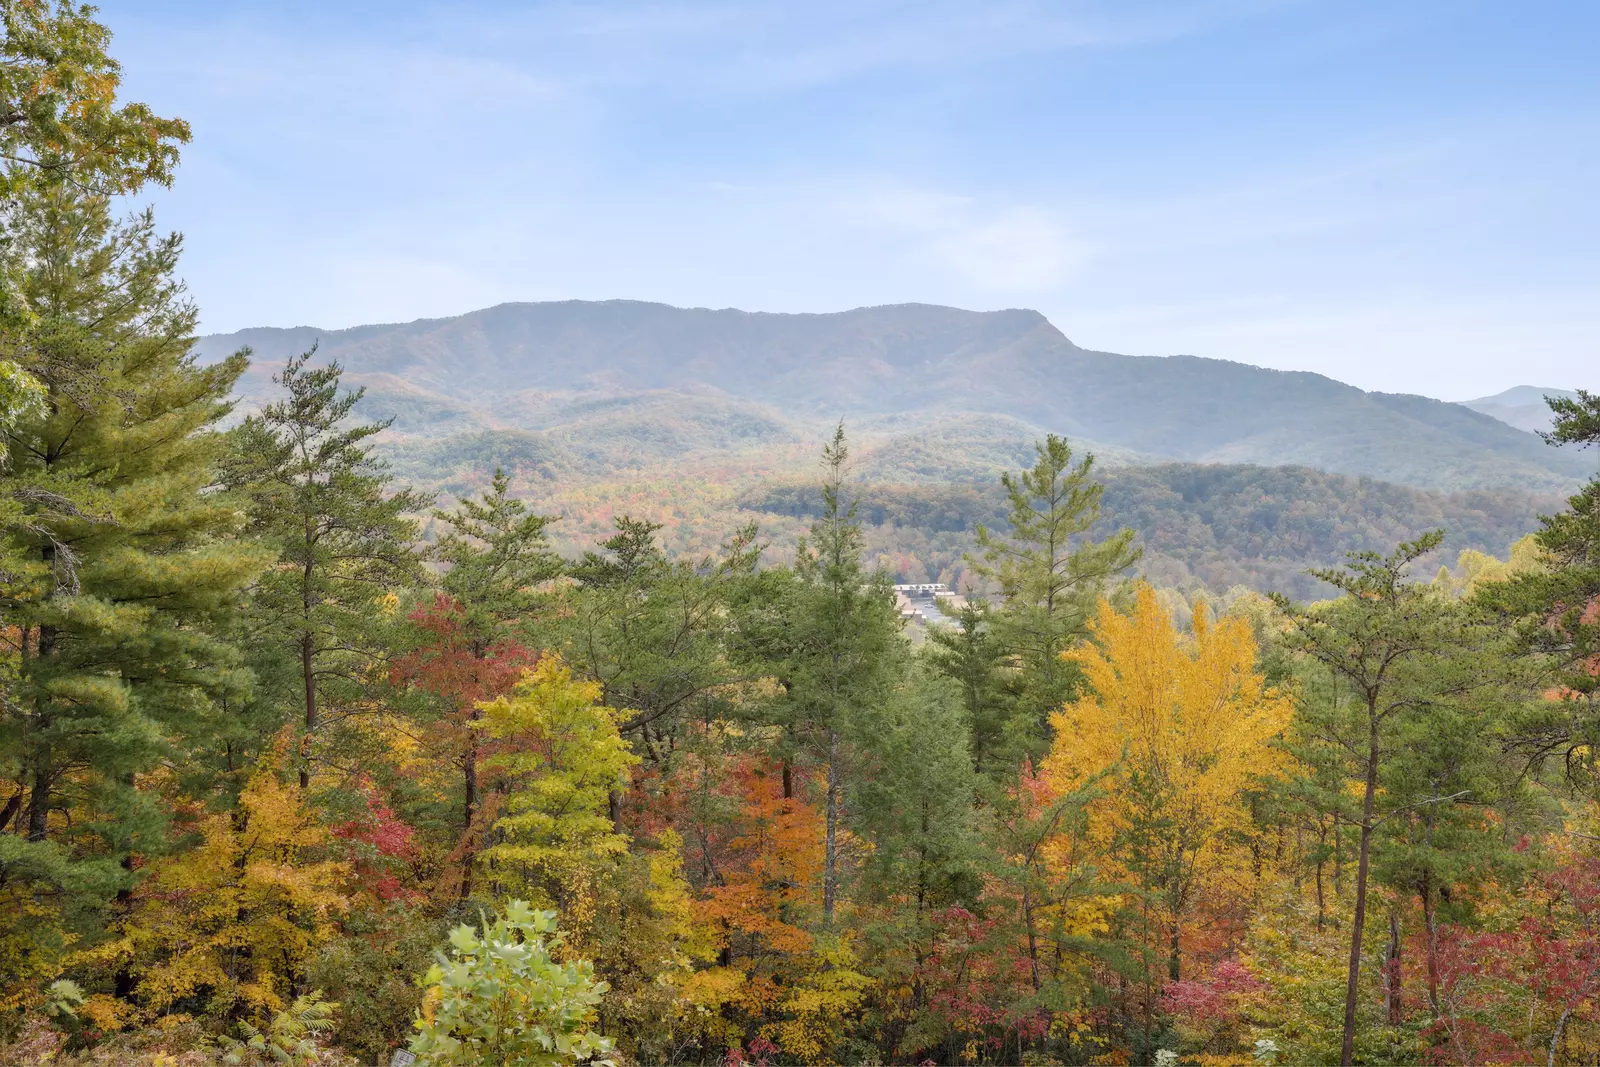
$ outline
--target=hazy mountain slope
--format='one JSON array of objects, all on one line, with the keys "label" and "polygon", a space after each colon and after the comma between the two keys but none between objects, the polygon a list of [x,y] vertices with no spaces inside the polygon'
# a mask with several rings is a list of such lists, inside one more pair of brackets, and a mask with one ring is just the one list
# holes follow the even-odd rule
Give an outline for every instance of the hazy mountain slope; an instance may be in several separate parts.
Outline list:
[{"label": "hazy mountain slope", "polygon": [[[1558,508],[1560,499],[1505,489],[1448,494],[1302,468],[1177,464],[1105,470],[1102,533],[1124,525],[1134,528],[1146,553],[1138,569],[1159,584],[1188,586],[1199,583],[1219,592],[1238,585],[1305,598],[1327,596],[1330,590],[1304,570],[1339,562],[1346,551],[1390,551],[1396,542],[1442,526],[1447,541],[1431,563],[1452,562],[1462,549],[1472,548],[1504,556],[1511,543],[1536,527],[1538,514]],[[972,529],[979,522],[1004,529],[1004,495],[996,484],[868,484],[857,487],[858,514],[867,526],[869,545],[887,546],[924,567],[907,580],[931,580],[948,568],[959,568],[960,551],[972,548]],[[738,506],[769,524],[776,517],[804,522],[819,513],[820,499],[816,485],[791,483],[753,487],[738,498]]]},{"label": "hazy mountain slope", "polygon": [[1533,432],[1548,431],[1552,425],[1551,412],[1545,400],[1546,395],[1575,399],[1577,394],[1569,390],[1549,387],[1543,388],[1523,385],[1511,388],[1495,395],[1461,402],[1461,405],[1490,416],[1524,431]]},{"label": "hazy mountain slope", "polygon": [[[1414,397],[1367,393],[1319,375],[1276,371],[1198,357],[1133,357],[1079,349],[1036,311],[979,312],[924,305],[896,305],[814,316],[677,308],[632,301],[507,304],[453,318],[334,331],[263,329],[201,339],[200,352],[210,359],[249,343],[259,360],[244,388],[260,396],[274,367],[318,337],[323,357],[336,358],[371,392],[367,410],[400,416],[396,429],[425,437],[481,429],[551,429],[560,425],[574,445],[603,436],[620,420],[632,454],[682,454],[717,440],[704,421],[705,403],[720,396],[727,417],[751,429],[737,436],[747,445],[783,444],[831,419],[901,413],[991,413],[1130,453],[1193,461],[1305,465],[1446,490],[1497,485],[1563,490],[1590,471],[1587,458],[1547,448],[1539,439],[1465,407]],[[699,428],[687,433],[672,424],[681,415]],[[616,412],[631,405],[639,411],[631,422]],[[593,402],[611,401],[603,416]]]}]

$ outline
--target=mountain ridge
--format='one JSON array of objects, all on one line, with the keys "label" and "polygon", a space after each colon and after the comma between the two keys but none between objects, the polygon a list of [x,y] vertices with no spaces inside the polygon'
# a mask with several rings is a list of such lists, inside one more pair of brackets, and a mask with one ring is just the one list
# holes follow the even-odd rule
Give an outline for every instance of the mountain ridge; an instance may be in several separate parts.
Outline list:
[{"label": "mountain ridge", "polygon": [[[322,356],[340,360],[351,383],[367,385],[366,413],[395,416],[397,437],[444,437],[463,432],[522,430],[594,436],[597,401],[645,444],[629,453],[648,459],[651,438],[677,456],[727,443],[703,411],[715,396],[723,418],[762,427],[742,443],[779,445],[818,436],[827,423],[891,415],[994,415],[1150,459],[1206,463],[1294,464],[1441,490],[1502,486],[1566,492],[1590,471],[1586,458],[1545,446],[1537,437],[1466,406],[1404,394],[1369,393],[1316,372],[1275,370],[1200,356],[1130,356],[1081,348],[1035,310],[973,311],[927,304],[896,304],[824,313],[781,313],[678,307],[641,301],[510,302],[458,316],[321,331],[314,327],[257,328],[198,339],[197,352],[206,360],[250,344],[258,357],[241,390],[249,402],[267,395],[271,369],[317,340]],[[675,403],[694,412],[695,427],[673,427]]]}]

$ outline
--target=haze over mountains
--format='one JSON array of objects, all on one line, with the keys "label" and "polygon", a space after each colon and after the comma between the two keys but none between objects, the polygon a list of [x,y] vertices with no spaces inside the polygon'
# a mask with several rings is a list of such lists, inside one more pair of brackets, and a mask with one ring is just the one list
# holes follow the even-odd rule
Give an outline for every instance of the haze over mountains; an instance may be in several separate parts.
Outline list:
[{"label": "haze over mountains", "polygon": [[1549,387],[1544,388],[1521,385],[1494,395],[1461,402],[1465,406],[1523,430],[1531,432],[1548,431],[1554,422],[1546,397],[1561,397],[1576,400],[1577,394],[1571,390]]},{"label": "haze over mountains", "polygon": [[[1278,371],[1192,356],[1136,357],[1081,349],[1035,311],[973,312],[928,305],[894,305],[827,314],[773,314],[619,301],[506,304],[452,318],[340,329],[254,329],[202,338],[199,351],[211,359],[248,344],[257,356],[245,394],[265,395],[271,372],[289,356],[319,342],[321,356],[343,362],[350,383],[368,386],[367,413],[396,416],[396,439],[433,440],[486,431],[534,431],[547,463],[625,463],[730,449],[772,449],[809,441],[840,416],[881,450],[942,451],[960,468],[976,453],[1000,463],[1048,429],[1092,446],[1108,461],[1297,465],[1442,490],[1507,487],[1556,493],[1571,488],[1592,469],[1588,456],[1550,448],[1533,434],[1501,420],[1491,397],[1473,407],[1402,394],[1368,393],[1316,373]],[[914,455],[906,476],[919,476]]]},{"label": "haze over mountains", "polygon": [[1134,526],[1146,551],[1140,570],[1162,586],[1224,590],[1240,585],[1306,597],[1327,593],[1303,572],[1355,550],[1379,550],[1438,526],[1449,532],[1441,563],[1467,547],[1502,555],[1592,469],[1597,457],[1550,448],[1516,421],[1538,430],[1526,388],[1462,406],[1411,395],[1368,393],[1317,374],[1274,371],[1216,359],[1137,357],[1082,350],[1035,311],[977,312],[924,305],[898,305],[811,316],[685,309],[631,301],[504,304],[453,318],[340,330],[256,329],[200,339],[203,359],[251,346],[255,357],[242,389],[249,404],[273,395],[272,375],[285,359],[312,346],[346,367],[346,384],[368,388],[361,414],[396,419],[381,444],[399,479],[447,497],[474,493],[499,466],[534,507],[562,518],[551,531],[564,551],[590,549],[622,514],[659,521],[667,550],[699,556],[744,522],[756,521],[780,558],[791,550],[815,511],[817,446],[842,417],[850,436],[870,562],[906,581],[959,580],[977,523],[1004,523],[996,475],[1031,464],[1034,443],[1049,430],[1097,453],[1107,491],[1105,522]]}]

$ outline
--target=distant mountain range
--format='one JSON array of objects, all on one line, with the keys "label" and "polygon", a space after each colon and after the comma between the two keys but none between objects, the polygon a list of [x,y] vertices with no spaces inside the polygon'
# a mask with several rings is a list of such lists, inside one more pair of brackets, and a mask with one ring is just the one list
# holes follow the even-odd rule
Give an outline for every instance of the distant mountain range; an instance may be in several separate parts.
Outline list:
[{"label": "distant mountain range", "polygon": [[569,553],[591,548],[622,514],[657,521],[669,552],[700,557],[743,523],[757,521],[776,558],[787,558],[815,512],[818,445],[841,417],[847,424],[869,563],[908,581],[959,581],[976,522],[1003,522],[997,473],[1031,464],[1035,440],[1056,431],[1100,457],[1106,489],[1104,524],[1133,526],[1146,552],[1139,570],[1159,585],[1225,591],[1236,584],[1308,598],[1328,592],[1304,570],[1337,562],[1345,550],[1378,550],[1437,526],[1449,533],[1431,568],[1469,547],[1501,555],[1600,463],[1600,456],[1550,448],[1532,433],[1543,391],[1526,387],[1464,405],[1405,395],[1368,393],[1316,374],[1280,372],[1211,359],[1132,357],[1079,349],[1035,311],[977,313],[920,304],[870,308],[828,315],[759,314],[612,301],[505,305],[453,318],[340,330],[258,329],[201,338],[198,352],[209,360],[249,345],[255,356],[242,388],[248,406],[274,394],[271,377],[285,359],[312,346],[346,366],[346,383],[367,387],[362,414],[396,420],[380,443],[399,480],[448,498],[475,493],[500,466],[529,505],[561,519],[551,529],[558,547]]},{"label": "distant mountain range", "polygon": [[1063,433],[1114,463],[1186,462],[1302,466],[1446,491],[1499,487],[1539,492],[1567,491],[1594,470],[1595,457],[1547,446],[1533,434],[1532,388],[1524,388],[1463,405],[1403,394],[1369,393],[1313,373],[1278,371],[1192,356],[1136,357],[1081,349],[1034,310],[979,312],[916,304],[864,308],[833,314],[774,314],[672,307],[636,301],[511,303],[451,318],[338,330],[261,328],[201,338],[198,351],[208,360],[249,345],[256,359],[243,389],[249,400],[268,395],[271,375],[288,356],[319,343],[321,356],[343,363],[349,383],[367,386],[366,413],[396,418],[393,441],[416,460],[429,449],[450,454],[492,440],[555,470],[614,469],[725,455],[758,456],[804,447],[840,417],[871,446],[874,478],[896,481],[980,475],[1013,463],[1044,430]]},{"label": "distant mountain range", "polygon": [[1577,394],[1570,390],[1555,388],[1543,388],[1523,385],[1517,386],[1495,395],[1461,402],[1465,406],[1523,430],[1536,433],[1550,430],[1552,423],[1552,415],[1545,397],[1559,397],[1576,400]]}]

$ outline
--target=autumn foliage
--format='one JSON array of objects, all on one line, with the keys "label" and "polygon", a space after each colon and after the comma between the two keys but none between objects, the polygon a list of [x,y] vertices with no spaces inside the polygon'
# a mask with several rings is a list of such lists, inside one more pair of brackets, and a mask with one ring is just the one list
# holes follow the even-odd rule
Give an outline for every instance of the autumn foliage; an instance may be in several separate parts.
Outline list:
[{"label": "autumn foliage", "polygon": [[[118,73],[91,7],[3,0],[0,143],[0,806],[0,1064],[388,1064],[403,1047],[425,1064],[945,1064],[1596,1063],[1600,1056],[1600,481],[1500,560],[1472,553],[1441,567],[1439,531],[1293,578],[1317,603],[1200,588],[1193,574],[1232,574],[1214,558],[1140,577],[1134,532],[1106,523],[1095,459],[1051,433],[998,489],[881,487],[865,509],[883,523],[965,501],[998,521],[894,551],[864,528],[844,425],[823,446],[819,486],[767,494],[789,540],[775,551],[759,526],[727,524],[717,544],[662,501],[732,508],[732,490],[665,484],[658,471],[605,491],[565,487],[568,516],[542,515],[493,457],[442,502],[403,486],[379,452],[396,442],[313,348],[274,369],[275,399],[230,419],[248,352],[206,365],[191,356],[198,315],[176,274],[179,245],[147,212],[119,222],[111,199],[169,179],[187,126],[117,100]],[[963,575],[962,599],[926,628],[903,612],[881,562]],[[1600,443],[1600,398],[1555,401],[1557,442]],[[1270,548],[1344,545],[1326,530],[1260,535]]]}]

